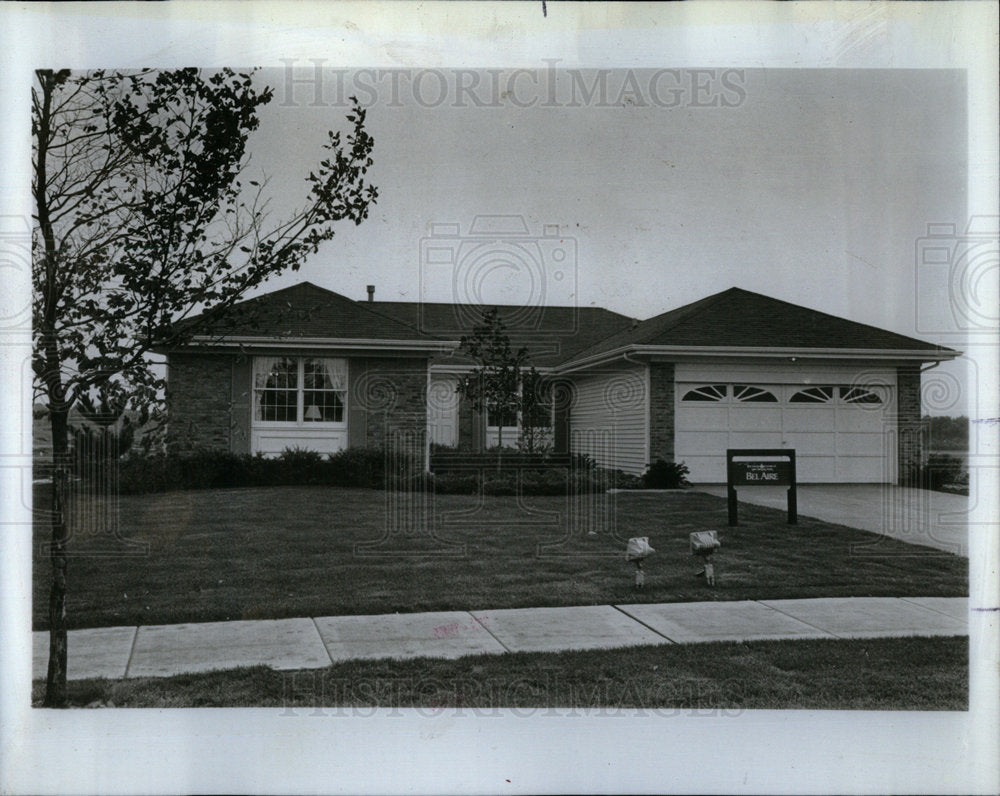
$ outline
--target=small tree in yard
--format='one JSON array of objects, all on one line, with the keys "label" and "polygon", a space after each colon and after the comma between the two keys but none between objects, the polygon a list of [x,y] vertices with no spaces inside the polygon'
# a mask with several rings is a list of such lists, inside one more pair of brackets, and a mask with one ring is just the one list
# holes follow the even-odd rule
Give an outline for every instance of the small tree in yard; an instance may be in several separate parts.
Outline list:
[{"label": "small tree in yard", "polygon": [[528,359],[527,349],[523,347],[514,352],[504,326],[497,309],[484,312],[481,323],[474,327],[472,335],[461,337],[460,350],[477,363],[475,369],[459,380],[457,392],[468,400],[475,411],[491,413],[498,420],[498,452],[497,467],[499,472],[501,464],[504,419],[512,416],[516,418],[521,407],[520,384],[522,371]]},{"label": "small tree in yard", "polygon": [[209,324],[272,276],[298,266],[333,234],[336,221],[362,222],[378,193],[365,179],[374,142],[364,127],[365,112],[356,103],[347,117],[353,128],[345,137],[330,132],[325,157],[307,177],[304,203],[282,220],[270,221],[262,183],[240,177],[248,165],[247,138],[258,126],[258,111],[272,99],[271,89],[257,85],[252,73],[181,71],[105,72],[38,71],[32,93],[32,132],[34,153],[33,366],[36,392],[46,401],[52,433],[53,482],[50,558],[53,578],[49,600],[50,643],[45,706],[63,706],[66,701],[67,620],[66,615],[68,526],[66,508],[70,408],[87,396],[133,410],[155,403],[165,385],[148,357],[153,345],[173,346],[207,330]]},{"label": "small tree in yard", "polygon": [[543,381],[533,366],[523,373],[520,405],[522,424],[520,446],[527,453],[545,452],[550,449],[552,386]]}]

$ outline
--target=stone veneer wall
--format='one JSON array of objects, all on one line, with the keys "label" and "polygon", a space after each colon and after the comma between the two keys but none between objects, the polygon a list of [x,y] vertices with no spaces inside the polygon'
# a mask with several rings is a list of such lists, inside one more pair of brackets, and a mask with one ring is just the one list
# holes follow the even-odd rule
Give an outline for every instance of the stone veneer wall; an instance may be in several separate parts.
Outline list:
[{"label": "stone veneer wall", "polygon": [[674,363],[650,362],[649,367],[650,413],[649,419],[650,449],[649,454],[650,464],[659,459],[670,462],[674,460],[675,428],[675,396]]}]

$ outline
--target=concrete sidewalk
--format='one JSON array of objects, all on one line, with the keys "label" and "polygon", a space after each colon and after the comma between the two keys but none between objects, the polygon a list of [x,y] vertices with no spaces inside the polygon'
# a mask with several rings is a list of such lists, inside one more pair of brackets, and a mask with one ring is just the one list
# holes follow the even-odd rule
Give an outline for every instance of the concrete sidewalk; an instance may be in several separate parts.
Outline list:
[{"label": "concrete sidewalk", "polygon": [[[805,484],[797,487],[797,505],[798,515],[869,531],[909,543],[928,546],[968,558],[968,543],[970,499],[966,496],[884,484]],[[787,506],[787,488],[769,486],[740,488],[738,495],[739,501],[786,511]],[[697,485],[694,490],[726,498],[726,485]]]},{"label": "concrete sidewalk", "polygon": [[[753,601],[609,605],[551,608],[535,608],[222,622],[76,630],[69,633],[68,679],[154,677],[262,664],[283,670],[317,668],[352,659],[433,657],[454,658],[472,654],[618,648],[632,645],[805,638],[862,638],[916,635],[967,635],[968,598],[920,598],[832,598]],[[33,677],[38,680],[46,676],[48,632],[33,633]]]}]

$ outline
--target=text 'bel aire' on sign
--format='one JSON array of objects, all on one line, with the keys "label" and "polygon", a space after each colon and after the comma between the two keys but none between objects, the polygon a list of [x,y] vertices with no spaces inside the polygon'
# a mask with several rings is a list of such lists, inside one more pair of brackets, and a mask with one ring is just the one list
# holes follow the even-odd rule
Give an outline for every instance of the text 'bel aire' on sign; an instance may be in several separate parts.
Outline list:
[{"label": "text 'bel aire' on sign", "polygon": [[734,473],[734,485],[791,485],[791,464],[787,461],[741,462],[737,461],[733,463]]}]

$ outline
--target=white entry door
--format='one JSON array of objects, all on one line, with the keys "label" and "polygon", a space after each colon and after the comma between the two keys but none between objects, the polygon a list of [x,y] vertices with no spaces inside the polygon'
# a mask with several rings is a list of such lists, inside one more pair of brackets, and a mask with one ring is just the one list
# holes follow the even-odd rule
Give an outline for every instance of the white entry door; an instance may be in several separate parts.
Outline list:
[{"label": "white entry door", "polygon": [[689,479],[695,483],[720,483],[726,481],[725,456],[726,448],[783,448],[796,450],[797,479],[804,483],[891,483],[895,481],[895,422],[893,418],[893,387],[886,385],[857,387],[846,384],[802,385],[719,382],[713,383],[677,383],[676,388],[675,460],[685,462],[690,471]]},{"label": "white entry door", "polygon": [[456,377],[433,375],[431,380],[428,398],[428,427],[430,439],[433,444],[451,447],[458,444],[459,396],[456,391],[458,382]]}]

